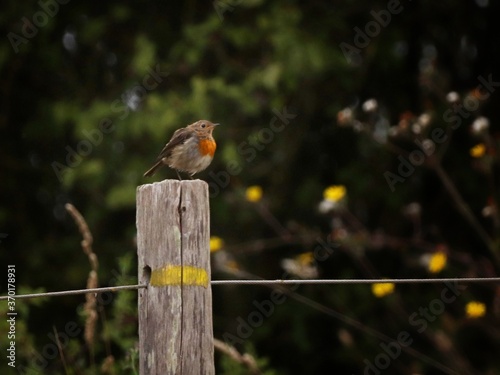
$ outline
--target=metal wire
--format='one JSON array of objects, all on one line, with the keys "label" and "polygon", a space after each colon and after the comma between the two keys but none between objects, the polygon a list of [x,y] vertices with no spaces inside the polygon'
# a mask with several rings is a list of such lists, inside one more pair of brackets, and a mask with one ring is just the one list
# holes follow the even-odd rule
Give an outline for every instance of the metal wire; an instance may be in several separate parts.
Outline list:
[{"label": "metal wire", "polygon": [[73,290],[63,291],[49,292],[29,294],[8,296],[0,296],[0,300],[6,300],[10,298],[16,299],[26,299],[44,297],[54,297],[70,295],[74,295],[91,293],[114,292],[124,290],[134,290],[148,287],[145,285],[125,285],[123,286],[105,287]]},{"label": "metal wire", "polygon": [[[403,284],[443,283],[448,282],[475,283],[491,283],[500,282],[500,277],[493,277],[489,278],[438,278],[416,279],[276,279],[272,280],[256,279],[224,280],[212,280],[210,285],[279,285],[302,284],[323,284],[327,285],[338,284],[344,284],[351,285],[384,283]],[[50,292],[8,296],[0,296],[0,300],[16,299],[23,299],[47,297],[55,297],[69,295],[74,295],[92,293],[115,292],[123,290],[135,290],[147,288],[147,284],[138,284],[136,285],[128,285],[109,287]]]},{"label": "metal wire", "polygon": [[487,282],[500,282],[500,277],[494,277],[490,278],[439,278],[417,279],[300,279],[296,280],[288,279],[264,280],[259,279],[255,280],[212,280],[210,284],[215,285],[261,285],[280,284],[284,285],[295,284],[364,284],[387,283],[401,284],[422,283],[436,283],[453,282],[476,283]]}]

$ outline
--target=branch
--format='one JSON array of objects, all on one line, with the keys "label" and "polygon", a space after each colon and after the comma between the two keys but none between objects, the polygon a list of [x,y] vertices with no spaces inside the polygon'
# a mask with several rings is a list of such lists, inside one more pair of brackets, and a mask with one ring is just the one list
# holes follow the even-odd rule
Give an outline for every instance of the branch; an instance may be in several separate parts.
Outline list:
[{"label": "branch", "polygon": [[262,374],[258,367],[254,357],[247,353],[243,354],[243,355],[238,352],[235,348],[219,340],[214,338],[214,347],[231,358],[236,362],[241,364],[247,367],[252,375],[258,375]]},{"label": "branch", "polygon": [[434,170],[450,195],[457,209],[465,219],[473,228],[491,253],[493,260],[498,267],[500,267],[500,258],[496,251],[494,242],[487,233],[476,218],[467,203],[464,201],[455,185],[446,172],[442,167],[440,163],[430,163],[431,168]]},{"label": "branch", "polygon": [[[68,212],[73,218],[83,238],[81,244],[83,251],[88,257],[91,267],[87,281],[87,289],[95,289],[98,285],[98,259],[92,248],[93,237],[84,218],[72,204],[68,203],[64,206]],[[95,293],[88,293],[85,295],[86,301],[83,309],[86,316],[84,335],[85,341],[91,353],[92,359],[93,362],[93,344],[96,324],[98,317],[96,295]]]}]

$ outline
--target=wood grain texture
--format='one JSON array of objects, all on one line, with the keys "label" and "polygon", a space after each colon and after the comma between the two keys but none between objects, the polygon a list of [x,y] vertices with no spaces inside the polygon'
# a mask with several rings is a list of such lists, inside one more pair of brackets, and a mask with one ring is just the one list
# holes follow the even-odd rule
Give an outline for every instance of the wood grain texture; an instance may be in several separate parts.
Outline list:
[{"label": "wood grain texture", "polygon": [[[208,186],[201,180],[189,181],[166,180],[161,182],[137,187],[137,234],[139,279],[139,283],[148,283],[151,273],[161,282],[169,285],[150,286],[139,291],[139,340],[140,374],[181,374],[214,374],[212,318],[212,302],[210,285],[196,285],[196,268],[210,280],[209,225],[209,209]],[[186,274],[173,278],[171,270],[186,270]]]}]

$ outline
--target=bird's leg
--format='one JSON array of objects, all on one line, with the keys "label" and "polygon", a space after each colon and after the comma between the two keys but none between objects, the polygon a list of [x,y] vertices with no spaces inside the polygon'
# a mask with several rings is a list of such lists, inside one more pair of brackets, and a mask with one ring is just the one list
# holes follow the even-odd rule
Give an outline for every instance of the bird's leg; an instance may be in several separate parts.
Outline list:
[{"label": "bird's leg", "polygon": [[176,170],[177,175],[179,180],[182,181],[182,179],[180,175],[178,170]]}]

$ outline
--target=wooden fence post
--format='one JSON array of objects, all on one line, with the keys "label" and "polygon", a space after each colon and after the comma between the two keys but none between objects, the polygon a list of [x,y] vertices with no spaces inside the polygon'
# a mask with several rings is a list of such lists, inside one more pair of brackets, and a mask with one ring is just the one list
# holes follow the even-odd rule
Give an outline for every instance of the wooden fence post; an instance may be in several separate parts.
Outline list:
[{"label": "wooden fence post", "polygon": [[139,280],[141,284],[149,283],[148,288],[139,290],[138,304],[139,310],[139,369],[141,375],[190,375],[195,374],[210,375],[215,373],[213,352],[212,301],[210,281],[209,224],[209,208],[208,185],[200,180],[188,181],[166,180],[161,182],[139,186],[137,190],[137,237]]}]

